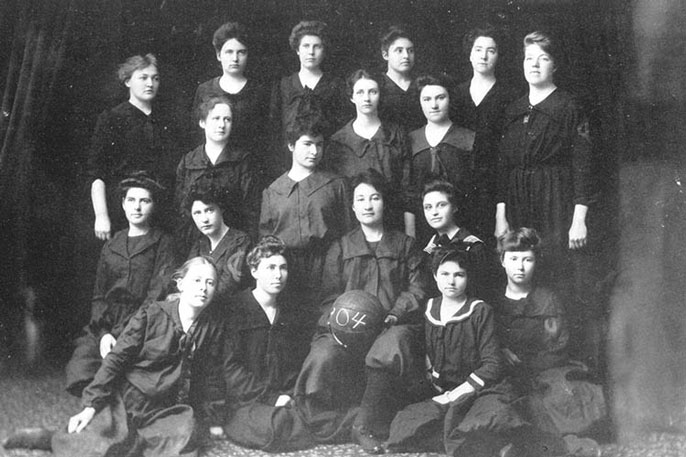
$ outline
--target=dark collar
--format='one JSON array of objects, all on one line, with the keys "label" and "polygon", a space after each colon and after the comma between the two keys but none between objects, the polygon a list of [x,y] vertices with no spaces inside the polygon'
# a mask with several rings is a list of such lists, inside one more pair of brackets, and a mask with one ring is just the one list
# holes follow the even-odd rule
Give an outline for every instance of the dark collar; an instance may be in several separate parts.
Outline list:
[{"label": "dark collar", "polygon": [[[475,132],[466,128],[458,126],[453,123],[440,142],[437,146],[438,147],[442,144],[448,144],[458,149],[472,151],[475,137]],[[431,148],[427,141],[425,133],[425,126],[410,133],[410,140],[413,157],[423,151]]]},{"label": "dark collar", "polygon": [[372,252],[368,245],[361,228],[358,226],[341,239],[342,253],[343,260],[348,260],[355,257],[360,257],[367,256],[379,258],[398,258],[397,246],[400,244],[403,234],[393,230],[385,230],[383,236],[376,248],[375,252]]},{"label": "dark collar", "polygon": [[210,256],[215,260],[219,259],[228,251],[232,252],[235,251],[235,247],[242,244],[248,236],[248,235],[241,231],[234,228],[230,228],[217,245],[215,249],[210,254],[210,241],[206,236],[202,236],[195,241],[195,243],[198,249],[192,249],[192,251],[196,251]]},{"label": "dark collar", "polygon": [[108,242],[109,248],[111,251],[125,258],[131,258],[145,251],[158,243],[163,234],[161,229],[154,227],[153,226],[148,233],[142,236],[142,242],[136,244],[136,250],[129,253],[127,249],[128,228],[115,233],[112,239]]},{"label": "dark collar", "polygon": [[325,186],[331,182],[341,178],[329,172],[319,170],[315,170],[314,172],[304,179],[298,182],[293,180],[288,177],[288,171],[275,180],[269,187],[274,192],[278,194],[287,196],[291,194],[297,185],[307,196],[310,196],[319,189]]},{"label": "dark collar", "polygon": [[366,153],[367,149],[370,144],[377,143],[389,146],[396,142],[399,135],[399,130],[393,124],[389,125],[384,121],[371,139],[364,138],[355,133],[352,125],[354,118],[342,128],[331,136],[330,140],[350,149],[359,157],[363,157]]},{"label": "dark collar", "polygon": [[218,167],[225,163],[230,163],[230,164],[242,161],[247,157],[248,152],[229,143],[225,147],[220,154],[215,164],[212,164],[205,151],[204,144],[197,147],[188,154],[183,162],[186,169],[205,169],[213,167]]}]

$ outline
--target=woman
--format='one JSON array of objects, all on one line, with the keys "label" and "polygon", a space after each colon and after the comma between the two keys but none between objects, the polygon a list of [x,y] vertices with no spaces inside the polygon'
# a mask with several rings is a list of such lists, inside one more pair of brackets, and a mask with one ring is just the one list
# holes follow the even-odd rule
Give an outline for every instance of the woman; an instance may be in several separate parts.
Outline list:
[{"label": "woman", "polygon": [[572,337],[581,341],[586,339],[583,335],[587,320],[597,312],[589,307],[598,302],[592,291],[596,288],[592,272],[594,268],[591,253],[584,249],[588,241],[587,214],[594,195],[592,172],[592,150],[588,121],[571,95],[555,86],[554,76],[562,60],[560,45],[547,33],[536,31],[524,37],[524,74],[529,86],[529,93],[508,106],[499,153],[498,188],[495,223],[495,236],[501,236],[512,227],[530,227],[537,230],[543,242],[545,268],[540,269],[540,283],[553,284],[574,311],[573,317],[577,322],[572,326],[580,329],[573,332]]},{"label": "woman", "polygon": [[451,107],[453,118],[458,124],[476,132],[474,148],[472,152],[472,164],[474,171],[470,193],[470,198],[465,219],[471,229],[483,240],[494,240],[490,235],[495,231],[492,213],[495,203],[497,156],[505,109],[516,98],[513,88],[496,75],[498,63],[502,51],[503,39],[499,31],[488,25],[482,28],[474,28],[465,35],[463,42],[464,51],[471,63],[473,75],[471,79],[458,85],[455,92],[455,99]]},{"label": "woman", "polygon": [[165,189],[147,172],[136,172],[119,184],[120,202],[129,227],[116,233],[103,247],[98,265],[92,300],[90,323],[84,328],[84,334],[77,339],[76,348],[66,368],[67,380],[67,390],[75,396],[80,396],[83,388],[91,381],[106,354],[111,350],[131,318],[141,306],[163,298],[169,273],[174,264],[174,239],[152,224],[159,197]]},{"label": "woman", "polygon": [[285,134],[298,116],[316,114],[322,117],[326,125],[324,136],[328,138],[334,132],[349,118],[346,107],[344,82],[321,69],[329,43],[325,23],[318,21],[300,21],[292,30],[289,39],[290,47],[299,56],[300,68],[298,72],[282,78],[280,82],[274,86],[271,97],[270,122],[277,137],[274,141],[274,155],[269,162],[273,164],[270,176],[274,179],[290,168],[291,159]]},{"label": "woman", "polygon": [[134,449],[143,455],[166,457],[182,455],[196,455],[198,443],[190,441],[202,420],[204,371],[212,362],[212,353],[217,350],[222,328],[222,321],[208,309],[214,295],[217,280],[215,268],[211,260],[202,256],[188,261],[172,276],[180,293],[167,301],[154,303],[138,311],[126,328],[120,340],[107,357],[93,380],[84,391],[82,402],[85,408],[69,420],[67,432],[59,432],[53,437],[52,446],[55,455],[69,456],[91,451],[104,456],[109,449]]},{"label": "woman", "polygon": [[[364,70],[357,70],[351,74],[347,81],[348,94],[356,109],[356,117],[341,129],[332,135],[328,143],[325,155],[326,167],[334,173],[350,178],[369,169],[374,169],[380,172],[390,185],[389,195],[395,195],[401,192],[403,173],[408,165],[409,157],[409,145],[402,129],[394,123],[381,121],[379,117],[379,105],[382,99],[379,81],[377,77]],[[394,204],[389,201],[387,208],[388,220],[391,227],[404,229],[402,217]]]},{"label": "woman", "polygon": [[[409,171],[406,175],[407,203],[410,213],[407,225],[407,234],[415,237],[422,243],[426,243],[432,234],[423,217],[421,194],[424,186],[429,180],[442,179],[451,183],[461,197],[466,198],[471,187],[472,157],[475,135],[474,131],[458,126],[450,119],[449,113],[451,84],[446,76],[424,76],[417,79],[417,84],[420,94],[420,102],[427,122],[426,126],[409,133],[412,156]],[[470,226],[464,221],[459,221],[463,225]]]},{"label": "woman", "polygon": [[[90,192],[95,217],[94,228],[95,236],[102,240],[110,239],[113,233],[125,227],[126,222],[115,209],[118,205],[117,184],[132,172],[139,170],[154,171],[161,179],[164,186],[170,189],[173,182],[173,163],[176,159],[175,150],[176,141],[171,134],[173,127],[169,121],[158,113],[153,103],[157,95],[160,84],[157,59],[153,54],[132,56],[119,66],[118,79],[128,89],[128,100],[115,107],[100,114],[93,136],[89,153],[86,173],[90,181]],[[163,214],[161,205],[164,200],[158,200],[158,213]],[[164,222],[168,222],[164,216]]]},{"label": "woman", "polygon": [[[221,63],[222,74],[199,85],[196,91],[191,112],[196,113],[200,104],[213,96],[223,95],[230,101],[235,119],[232,126],[231,143],[235,149],[248,151],[250,156],[255,163],[257,169],[262,169],[262,157],[257,155],[263,154],[263,148],[256,139],[263,136],[268,114],[269,95],[265,87],[253,78],[248,78],[246,74],[249,52],[253,44],[250,36],[245,28],[241,24],[234,22],[227,22],[219,27],[214,33],[212,42],[217,60]],[[203,135],[194,135],[200,144],[203,139]],[[194,114],[193,122],[194,130],[198,128]]]},{"label": "woman", "polygon": [[187,250],[197,238],[197,234],[184,206],[192,186],[218,186],[224,190],[222,206],[226,213],[225,217],[241,230],[253,236],[256,234],[260,199],[256,176],[246,150],[236,149],[230,141],[236,119],[231,102],[224,95],[211,97],[201,103],[197,111],[198,125],[204,130],[205,142],[185,155],[179,162],[176,170],[175,195],[176,204],[181,216],[181,222],[177,228],[179,240],[186,244]]},{"label": "woman", "polygon": [[576,452],[579,445],[597,450],[597,446],[590,440],[579,440],[575,435],[602,434],[601,426],[607,418],[607,407],[601,386],[591,383],[588,368],[579,362],[571,361],[569,355],[569,330],[563,304],[552,290],[537,283],[535,279],[540,249],[540,240],[536,231],[529,228],[519,228],[500,237],[498,241],[498,250],[507,278],[507,286],[494,305],[497,332],[503,347],[503,354],[510,372],[520,388],[522,394],[527,395],[526,408],[531,423],[556,436],[565,438],[570,453]]},{"label": "woman", "polygon": [[[308,355],[296,384],[295,392],[313,434],[322,442],[331,442],[348,435],[351,423],[347,422],[346,411],[358,404],[364,392],[365,364],[377,367],[398,364],[408,367],[415,361],[410,351],[413,334],[406,325],[420,320],[419,310],[426,295],[426,282],[422,264],[422,254],[412,238],[401,232],[387,229],[384,219],[385,204],[387,196],[385,179],[374,169],[353,177],[353,210],[360,226],[332,244],[326,258],[322,283],[322,315]],[[342,293],[355,290],[365,292],[378,299],[383,310],[381,318],[386,330],[367,344],[360,344],[361,338],[355,339],[352,344],[343,340],[334,332],[335,326],[331,319],[335,301]]]}]

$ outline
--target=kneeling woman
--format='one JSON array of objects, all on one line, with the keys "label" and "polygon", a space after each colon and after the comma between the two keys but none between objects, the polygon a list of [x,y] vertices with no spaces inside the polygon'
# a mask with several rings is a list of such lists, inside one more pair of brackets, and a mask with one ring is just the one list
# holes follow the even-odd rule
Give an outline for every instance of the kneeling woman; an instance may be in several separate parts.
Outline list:
[{"label": "kneeling woman", "polygon": [[[222,337],[223,325],[218,313],[210,307],[216,286],[216,268],[208,257],[196,257],[186,262],[172,277],[179,291],[166,301],[153,303],[140,309],[130,321],[114,347],[105,358],[93,381],[83,390],[82,401],[84,409],[69,420],[66,431],[59,431],[52,436],[53,455],[69,457],[76,455],[102,456],[109,455],[139,455],[164,457],[197,455],[195,435],[203,422],[205,370],[211,363]],[[28,435],[24,445],[35,447]],[[17,441],[23,437],[16,435],[13,440]],[[54,432],[44,431],[43,436]]]},{"label": "kneeling woman", "polygon": [[83,389],[92,379],[107,353],[112,349],[129,320],[142,305],[163,298],[169,275],[174,265],[174,251],[172,238],[154,225],[153,221],[159,197],[164,189],[148,172],[139,171],[120,182],[121,205],[128,221],[128,228],[118,232],[103,246],[99,260],[92,301],[91,318],[82,335],[76,340],[76,348],[66,368],[67,390],[75,396],[80,396]]},{"label": "kneeling woman", "polygon": [[570,361],[568,352],[569,332],[562,303],[554,292],[548,288],[537,285],[535,281],[536,264],[540,254],[540,240],[536,230],[529,228],[520,228],[505,234],[498,239],[498,249],[507,278],[507,285],[504,292],[494,304],[496,325],[507,365],[523,394],[527,396],[527,411],[530,421],[538,427],[559,437],[564,436],[569,452],[573,453],[590,446],[597,451],[597,447],[591,439],[577,439],[577,435],[599,435],[607,424],[607,408],[602,387],[591,382],[588,368],[580,362]]},{"label": "kneeling woman", "polygon": [[309,447],[312,443],[302,425],[294,427],[290,424],[302,424],[292,407],[293,388],[302,363],[309,348],[309,339],[302,323],[288,306],[283,306],[282,292],[287,284],[288,270],[286,246],[278,237],[267,235],[248,254],[247,261],[256,286],[251,290],[247,289],[233,297],[227,326],[224,360],[224,367],[229,418],[223,429],[230,439],[243,446],[270,451],[281,451]]},{"label": "kneeling woman", "polygon": [[[384,212],[387,198],[385,180],[379,172],[371,169],[356,176],[352,181],[354,214],[361,225],[331,245],[326,258],[322,282],[323,298],[323,312],[308,355],[296,385],[297,402],[313,433],[321,443],[348,440],[351,424],[346,412],[360,403],[365,385],[365,366],[395,366],[399,372],[408,369],[414,359],[410,350],[414,335],[406,324],[421,321],[420,309],[426,296],[427,283],[422,265],[423,257],[413,238],[397,231],[385,229]],[[330,317],[334,300],[343,293],[351,290],[360,290],[377,297],[384,309],[386,330],[375,339],[371,345],[347,344],[331,331]]]}]

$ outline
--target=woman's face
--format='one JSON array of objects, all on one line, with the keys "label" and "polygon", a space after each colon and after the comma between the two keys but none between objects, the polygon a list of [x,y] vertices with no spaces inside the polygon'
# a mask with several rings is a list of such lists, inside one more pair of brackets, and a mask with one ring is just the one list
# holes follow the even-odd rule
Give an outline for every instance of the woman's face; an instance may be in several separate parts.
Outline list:
[{"label": "woman's face", "polygon": [[275,255],[261,259],[256,269],[251,269],[251,273],[256,282],[256,287],[271,295],[277,295],[285,288],[288,275],[288,268],[286,259],[281,255]]},{"label": "woman's face", "polygon": [[215,203],[206,204],[199,200],[195,200],[191,208],[191,215],[194,222],[199,231],[208,238],[216,237],[221,234],[222,228],[224,223],[221,209]]},{"label": "woman's face", "polygon": [[221,63],[224,75],[241,76],[244,74],[247,65],[248,53],[248,48],[236,39],[233,38],[226,41],[223,45],[221,49],[217,54],[217,60]]},{"label": "woman's face", "polygon": [[443,297],[459,301],[466,298],[466,293],[468,281],[467,271],[463,268],[455,261],[450,260],[440,264],[434,276],[437,286]]},{"label": "woman's face", "polygon": [[421,107],[428,122],[433,123],[441,123],[449,120],[449,93],[445,87],[437,85],[427,85],[422,90],[420,96]]},{"label": "woman's face", "polygon": [[445,193],[437,191],[427,192],[423,199],[423,205],[424,213],[427,223],[436,231],[441,232],[455,226],[454,217],[454,208],[450,201]]},{"label": "woman's face", "polygon": [[203,308],[210,303],[214,295],[217,281],[215,268],[211,265],[207,264],[195,264],[190,267],[185,276],[177,281],[177,287],[180,293],[180,302],[185,306],[189,306],[193,308]]},{"label": "woman's face", "polygon": [[149,227],[153,212],[154,204],[151,192],[147,189],[134,187],[128,190],[122,201],[122,207],[130,226],[141,227]]},{"label": "woman's face", "polygon": [[476,38],[473,44],[470,55],[470,60],[474,72],[484,75],[494,75],[498,57],[498,51],[497,44],[494,39],[490,37],[481,36]]},{"label": "woman's face", "polygon": [[353,200],[353,210],[358,221],[363,225],[370,227],[381,227],[383,223],[384,202],[382,195],[372,186],[365,183],[361,183],[354,189]]},{"label": "woman's face", "polygon": [[412,41],[407,38],[402,37],[398,38],[390,44],[388,51],[383,51],[382,56],[387,62],[388,69],[399,74],[408,74],[413,68],[415,61],[415,50]]},{"label": "woman's face", "polygon": [[218,103],[209,111],[207,117],[199,122],[200,127],[204,129],[206,140],[216,143],[224,143],[228,141],[231,132],[232,122],[232,113],[230,107],[223,103]]},{"label": "woman's face", "polygon": [[501,262],[507,276],[509,283],[521,286],[529,285],[532,282],[536,264],[536,257],[534,252],[530,250],[528,251],[506,251]]},{"label": "woman's face", "polygon": [[160,83],[159,73],[156,67],[152,65],[145,68],[135,70],[129,79],[125,81],[125,85],[129,88],[130,97],[134,98],[140,102],[149,103],[156,97]]},{"label": "woman's face", "polygon": [[526,46],[523,64],[524,74],[526,81],[532,86],[539,86],[544,87],[553,84],[553,77],[556,67],[552,56],[546,52],[537,44],[531,44]]},{"label": "woman's face", "polygon": [[313,35],[305,35],[301,38],[297,53],[302,68],[310,70],[318,70],[323,62],[324,56],[324,48],[323,43],[320,37]]},{"label": "woman's face", "polygon": [[375,81],[370,79],[362,78],[355,82],[351,100],[355,105],[357,114],[373,115],[378,113],[378,108],[380,97],[378,83]]}]

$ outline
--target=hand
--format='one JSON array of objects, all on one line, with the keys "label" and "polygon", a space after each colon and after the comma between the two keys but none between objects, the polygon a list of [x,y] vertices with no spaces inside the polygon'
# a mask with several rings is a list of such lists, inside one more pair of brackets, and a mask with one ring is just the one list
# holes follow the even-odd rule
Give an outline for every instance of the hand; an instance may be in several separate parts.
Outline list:
[{"label": "hand", "polygon": [[384,326],[387,328],[396,325],[398,321],[398,317],[394,315],[390,314],[389,313],[384,320]]},{"label": "hand", "polygon": [[101,357],[104,359],[106,355],[110,352],[116,343],[116,340],[111,334],[107,333],[101,337],[99,347]]},{"label": "hand", "polygon": [[438,403],[439,404],[444,405],[450,403],[450,400],[448,396],[448,392],[444,392],[444,393],[433,397],[432,400]]},{"label": "hand", "polygon": [[494,236],[498,238],[506,233],[510,231],[510,227],[506,217],[506,207],[505,203],[498,203],[496,206],[495,227]]},{"label": "hand", "polygon": [[107,215],[95,216],[94,231],[95,235],[98,239],[103,240],[107,240],[111,238],[111,223],[109,218]]},{"label": "hand", "polygon": [[91,421],[95,414],[95,409],[92,407],[85,407],[81,412],[74,416],[69,419],[68,428],[68,433],[78,433],[82,431]]},{"label": "hand", "polygon": [[218,426],[210,426],[209,429],[209,433],[211,438],[216,439],[221,439],[225,437],[224,434],[222,427]]},{"label": "hand", "polygon": [[517,355],[513,353],[510,349],[506,348],[505,348],[501,350],[505,359],[505,360],[509,365],[514,366],[521,364],[521,361]]},{"label": "hand", "polygon": [[569,249],[579,249],[584,247],[587,243],[587,228],[585,222],[573,222],[569,231]]},{"label": "hand", "polygon": [[277,399],[274,406],[278,408],[279,407],[281,407],[286,406],[292,402],[292,398],[288,395],[280,395]]}]

